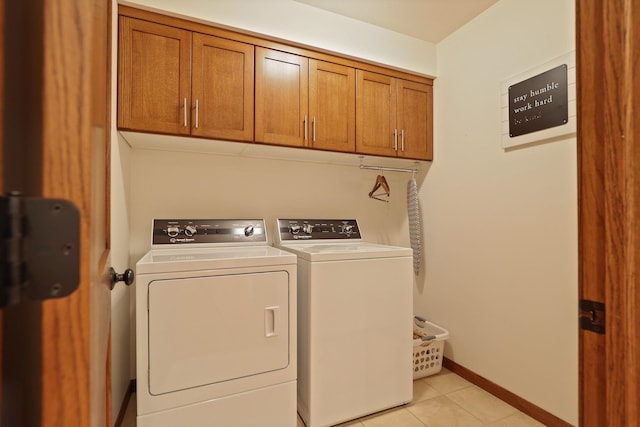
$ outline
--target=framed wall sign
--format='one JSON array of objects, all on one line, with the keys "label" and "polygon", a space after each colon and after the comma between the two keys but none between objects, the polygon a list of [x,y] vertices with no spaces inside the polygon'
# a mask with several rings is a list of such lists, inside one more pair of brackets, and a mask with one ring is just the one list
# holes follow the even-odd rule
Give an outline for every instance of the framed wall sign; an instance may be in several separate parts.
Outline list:
[{"label": "framed wall sign", "polygon": [[575,51],[501,82],[502,114],[502,144],[504,149],[516,146],[555,138],[576,133],[576,104]]}]

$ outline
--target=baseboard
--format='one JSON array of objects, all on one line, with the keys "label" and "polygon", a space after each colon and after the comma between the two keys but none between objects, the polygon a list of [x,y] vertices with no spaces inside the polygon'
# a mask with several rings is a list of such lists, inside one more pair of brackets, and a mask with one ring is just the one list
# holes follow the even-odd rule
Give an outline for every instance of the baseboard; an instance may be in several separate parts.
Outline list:
[{"label": "baseboard", "polygon": [[114,427],[121,427],[124,419],[125,414],[131,398],[132,393],[136,392],[136,379],[131,379],[121,405],[117,418],[115,422]]},{"label": "baseboard", "polygon": [[572,427],[572,425],[528,401],[466,368],[445,357],[443,360],[443,366],[449,370],[514,407],[545,425],[549,427]]},{"label": "baseboard", "polygon": [[[443,361],[444,367],[482,389],[493,395],[524,413],[535,419],[548,427],[573,427],[572,425],[528,401],[498,385],[449,359],[444,356]],[[121,427],[131,396],[136,390],[136,380],[132,378],[127,389],[114,426]]]}]

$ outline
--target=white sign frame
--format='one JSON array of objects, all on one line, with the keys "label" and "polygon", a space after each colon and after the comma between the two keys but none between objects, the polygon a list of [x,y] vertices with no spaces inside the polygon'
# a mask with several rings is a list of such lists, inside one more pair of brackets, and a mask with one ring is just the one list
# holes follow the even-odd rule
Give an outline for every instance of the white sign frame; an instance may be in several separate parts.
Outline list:
[{"label": "white sign frame", "polygon": [[[502,121],[501,126],[502,146],[505,150],[510,148],[535,142],[543,141],[576,134],[577,130],[576,79],[576,66],[575,51],[571,51],[548,62],[532,69],[509,78],[501,82],[501,103]],[[509,101],[508,97],[509,87],[561,65],[567,64],[567,70],[568,120],[566,124],[514,137],[511,137],[509,133]]]}]

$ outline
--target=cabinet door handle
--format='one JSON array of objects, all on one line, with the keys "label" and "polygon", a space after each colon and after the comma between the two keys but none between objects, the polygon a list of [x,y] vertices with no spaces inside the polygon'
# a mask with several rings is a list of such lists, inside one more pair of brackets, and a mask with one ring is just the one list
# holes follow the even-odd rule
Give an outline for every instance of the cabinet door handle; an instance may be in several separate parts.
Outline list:
[{"label": "cabinet door handle", "polygon": [[184,101],[183,109],[184,117],[184,127],[187,127],[187,99],[185,96]]},{"label": "cabinet door handle", "polygon": [[398,149],[397,131],[397,129],[394,129],[394,151],[397,151]]},{"label": "cabinet door handle", "polygon": [[200,100],[196,99],[195,106],[195,128],[198,129],[199,125],[199,101]]},{"label": "cabinet door handle", "polygon": [[308,117],[305,115],[303,122],[304,124],[304,141],[306,141],[308,140],[308,136],[307,121]]},{"label": "cabinet door handle", "polygon": [[403,152],[405,151],[404,136],[404,129],[402,129],[401,134],[401,151]]},{"label": "cabinet door handle", "polygon": [[312,134],[313,142],[317,141],[316,140],[316,118],[314,115],[312,123],[313,127],[312,128],[313,132]]}]

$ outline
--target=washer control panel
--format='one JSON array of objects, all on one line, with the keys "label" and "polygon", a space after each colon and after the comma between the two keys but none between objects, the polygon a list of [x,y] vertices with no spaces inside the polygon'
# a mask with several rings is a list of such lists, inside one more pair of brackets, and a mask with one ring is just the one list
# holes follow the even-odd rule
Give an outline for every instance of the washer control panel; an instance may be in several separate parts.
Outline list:
[{"label": "washer control panel", "polygon": [[237,243],[267,243],[265,224],[263,219],[154,219],[152,227],[152,245],[200,244]]},{"label": "washer control panel", "polygon": [[281,242],[296,240],[350,240],[361,239],[360,229],[355,219],[278,219],[278,232]]}]

